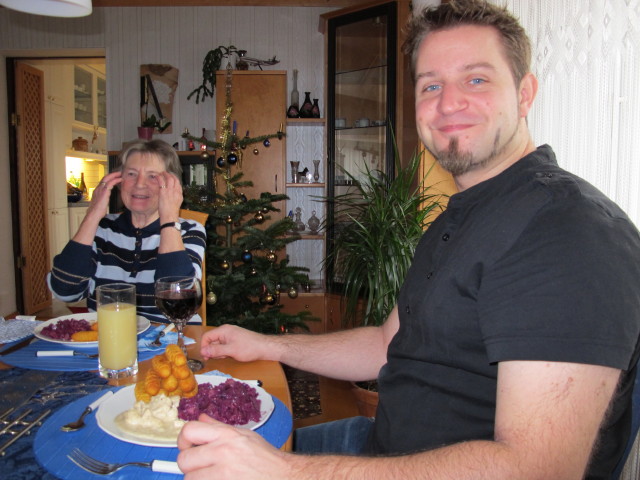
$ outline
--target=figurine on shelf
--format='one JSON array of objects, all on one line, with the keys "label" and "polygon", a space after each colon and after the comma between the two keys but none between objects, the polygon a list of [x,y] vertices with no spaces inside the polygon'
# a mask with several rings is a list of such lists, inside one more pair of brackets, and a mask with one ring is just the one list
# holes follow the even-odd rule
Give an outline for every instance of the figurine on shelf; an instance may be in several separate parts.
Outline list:
[{"label": "figurine on shelf", "polygon": [[305,225],[303,221],[302,223],[301,216],[302,211],[300,207],[296,208],[295,218],[295,222],[297,231],[301,232],[305,230]]},{"label": "figurine on shelf", "polygon": [[308,220],[307,224],[309,228],[311,234],[317,235],[320,222],[320,221],[316,216],[316,211],[312,211],[312,215],[311,216]]},{"label": "figurine on shelf", "polygon": [[299,110],[299,117],[302,118],[312,118],[312,114],[313,104],[310,97],[310,92],[305,92],[305,99],[302,105]]}]

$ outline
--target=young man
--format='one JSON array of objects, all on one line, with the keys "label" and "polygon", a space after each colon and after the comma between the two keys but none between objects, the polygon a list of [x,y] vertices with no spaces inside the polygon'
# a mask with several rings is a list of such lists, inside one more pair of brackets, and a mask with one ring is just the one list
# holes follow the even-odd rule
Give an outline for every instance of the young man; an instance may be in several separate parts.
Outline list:
[{"label": "young man", "polygon": [[550,146],[535,148],[525,121],[537,92],[537,80],[529,70],[530,46],[524,30],[506,10],[478,0],[453,0],[419,15],[410,25],[407,45],[415,70],[416,120],[421,139],[442,165],[453,174],[460,191],[422,238],[394,310],[383,327],[369,327],[320,336],[263,336],[233,327],[220,327],[203,337],[202,352],[207,357],[231,356],[239,360],[272,359],[326,376],[354,380],[379,378],[380,402],[374,423],[346,422],[299,431],[296,446],[325,455],[285,454],[266,445],[257,435],[222,425],[207,418],[186,425],[179,439],[179,464],[189,478],[280,479],[553,479],[610,478],[628,439],[631,388],[635,377],[640,327],[640,239],[636,229],[620,209],[589,184],[559,168]]}]

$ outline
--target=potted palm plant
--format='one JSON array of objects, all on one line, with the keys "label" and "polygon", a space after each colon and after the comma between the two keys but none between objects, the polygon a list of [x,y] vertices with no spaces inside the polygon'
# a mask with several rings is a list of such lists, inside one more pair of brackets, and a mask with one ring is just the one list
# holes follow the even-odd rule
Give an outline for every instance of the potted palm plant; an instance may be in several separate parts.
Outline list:
[{"label": "potted palm plant", "polygon": [[[328,227],[334,231],[332,248],[325,260],[325,266],[333,275],[342,294],[345,307],[343,319],[347,326],[382,325],[397,302],[398,294],[412,260],[416,245],[429,224],[433,214],[442,210],[444,195],[426,184],[428,174],[422,179],[416,179],[423,154],[416,152],[404,168],[396,161],[396,173],[393,178],[380,171],[367,169],[359,174],[365,176],[357,179],[349,171],[343,171],[354,186],[346,193],[326,200],[333,205],[335,216]],[[378,392],[374,392],[373,411],[364,411],[363,415],[374,416]],[[356,398],[360,395],[362,388],[355,388]]]}]

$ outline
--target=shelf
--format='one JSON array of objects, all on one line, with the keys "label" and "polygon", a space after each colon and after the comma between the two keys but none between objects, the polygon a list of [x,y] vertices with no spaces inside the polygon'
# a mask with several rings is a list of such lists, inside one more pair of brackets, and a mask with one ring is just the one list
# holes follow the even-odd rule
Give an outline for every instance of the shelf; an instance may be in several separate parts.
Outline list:
[{"label": "shelf", "polygon": [[[324,234],[318,233],[319,234],[314,234],[302,232],[295,232],[300,236],[299,240],[324,240],[325,238]],[[285,236],[290,236],[293,234],[287,233],[286,232]]]},{"label": "shelf", "polygon": [[65,156],[68,157],[80,158],[85,160],[102,162],[107,163],[108,159],[107,155],[95,153],[84,151],[71,150],[67,150]]},{"label": "shelf", "polygon": [[286,121],[287,126],[320,126],[325,124],[325,118],[287,118]]},{"label": "shelf", "polygon": [[286,188],[324,188],[326,184],[322,183],[286,183]]}]

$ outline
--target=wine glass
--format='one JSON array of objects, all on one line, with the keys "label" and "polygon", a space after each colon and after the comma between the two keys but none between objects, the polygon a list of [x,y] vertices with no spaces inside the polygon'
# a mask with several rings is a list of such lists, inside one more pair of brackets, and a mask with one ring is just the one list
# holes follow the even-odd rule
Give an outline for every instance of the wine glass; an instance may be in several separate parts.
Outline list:
[{"label": "wine glass", "polygon": [[168,319],[175,324],[178,335],[178,345],[184,353],[187,358],[187,364],[192,371],[199,371],[203,366],[202,362],[198,360],[188,358],[186,348],[184,344],[183,328],[191,317],[196,313],[202,302],[202,292],[200,280],[194,276],[169,276],[158,279],[155,283],[155,304]]}]

